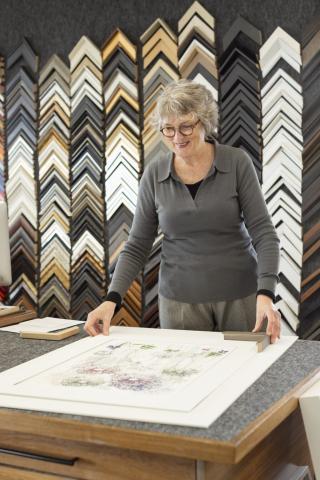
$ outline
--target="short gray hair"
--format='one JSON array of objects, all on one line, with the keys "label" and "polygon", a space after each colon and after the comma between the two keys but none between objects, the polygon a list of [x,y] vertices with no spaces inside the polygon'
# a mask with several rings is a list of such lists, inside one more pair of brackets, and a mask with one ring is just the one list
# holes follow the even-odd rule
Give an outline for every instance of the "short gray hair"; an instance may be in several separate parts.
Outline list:
[{"label": "short gray hair", "polygon": [[167,85],[161,95],[158,97],[156,106],[152,117],[152,122],[156,128],[160,128],[162,120],[169,116],[178,116],[193,113],[200,121],[204,128],[206,136],[210,136],[215,135],[217,131],[218,115],[218,111],[216,102],[210,90],[202,84],[186,79],[182,79]]}]

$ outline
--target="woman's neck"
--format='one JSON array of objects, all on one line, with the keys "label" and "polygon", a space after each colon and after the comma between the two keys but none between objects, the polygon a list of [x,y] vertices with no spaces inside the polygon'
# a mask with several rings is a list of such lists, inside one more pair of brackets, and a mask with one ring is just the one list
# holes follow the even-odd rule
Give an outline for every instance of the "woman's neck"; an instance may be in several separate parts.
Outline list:
[{"label": "woman's neck", "polygon": [[212,164],[214,160],[214,145],[208,143],[205,152],[201,150],[201,152],[191,158],[189,156],[188,159],[179,157],[174,157],[174,168],[176,173],[183,183],[190,184],[196,183],[206,177],[211,168]]},{"label": "woman's neck", "polygon": [[205,141],[203,145],[193,156],[179,156],[175,154],[175,159],[179,164],[179,165],[191,168],[197,168],[199,165],[199,163],[204,164],[211,164],[213,160],[214,154],[214,144],[209,143]]}]

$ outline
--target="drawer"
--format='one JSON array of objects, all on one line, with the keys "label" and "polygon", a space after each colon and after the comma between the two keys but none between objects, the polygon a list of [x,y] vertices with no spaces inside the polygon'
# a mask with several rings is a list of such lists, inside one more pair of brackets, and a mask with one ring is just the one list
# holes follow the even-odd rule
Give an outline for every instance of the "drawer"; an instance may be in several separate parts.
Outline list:
[{"label": "drawer", "polygon": [[[35,472],[31,478],[45,480],[44,473],[49,480],[52,473],[57,478],[89,480],[174,480],[180,479],[187,480],[195,480],[195,460],[187,459],[160,454],[137,451],[87,443],[61,440],[33,434],[26,434],[4,431],[0,431],[0,465],[7,468],[24,469]],[[21,479],[17,476],[11,478]],[[3,477],[7,480],[11,477]],[[27,480],[26,476],[22,479]]]},{"label": "drawer", "polygon": [[5,466],[0,464],[0,480],[71,480],[70,477],[53,475],[29,470],[21,469],[13,468],[15,467]]}]

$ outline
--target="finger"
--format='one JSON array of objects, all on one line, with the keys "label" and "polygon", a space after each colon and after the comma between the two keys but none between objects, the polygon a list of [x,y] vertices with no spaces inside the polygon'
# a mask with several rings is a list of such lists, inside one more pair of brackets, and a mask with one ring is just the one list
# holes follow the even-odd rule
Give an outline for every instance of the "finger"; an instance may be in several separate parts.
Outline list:
[{"label": "finger", "polygon": [[280,338],[281,321],[281,317],[279,312],[277,311],[275,311],[273,315],[273,332],[272,332],[275,337],[276,338]]},{"label": "finger", "polygon": [[275,328],[273,326],[271,333],[269,334],[270,336],[270,340],[272,344],[276,342],[277,338],[277,333]]},{"label": "finger", "polygon": [[276,342],[278,338],[278,337],[277,333],[272,333],[271,338],[270,340],[272,344],[275,343],[276,343]]},{"label": "finger", "polygon": [[102,331],[103,335],[107,335],[108,337],[109,333],[109,330],[110,324],[109,320],[104,320],[103,325],[103,329]]},{"label": "finger", "polygon": [[88,327],[87,331],[90,336],[94,336],[98,335],[99,332],[96,330],[95,325],[94,323],[93,325],[92,325],[89,327]]},{"label": "finger", "polygon": [[280,335],[280,324],[279,317],[277,313],[278,312],[274,312],[271,317],[270,320],[269,329],[269,333],[267,330],[267,332],[271,337],[271,343],[275,343],[279,337]]},{"label": "finger", "polygon": [[281,316],[279,312],[277,312],[277,338],[280,338],[281,328]]},{"label": "finger", "polygon": [[263,324],[264,316],[261,314],[257,314],[255,327],[254,328],[252,331],[253,333],[257,332],[261,330]]},{"label": "finger", "polygon": [[96,322],[94,325],[95,332],[98,334],[101,334],[102,330],[102,324],[101,326],[100,322]]},{"label": "finger", "polygon": [[276,340],[278,336],[278,330],[276,322],[276,319],[275,319],[271,317],[268,322],[267,331],[266,329],[266,334],[270,336],[271,338],[271,343],[275,343]]},{"label": "finger", "polygon": [[267,324],[266,333],[267,335],[271,336],[273,335],[273,331],[274,323],[273,318],[269,315]]},{"label": "finger", "polygon": [[278,322],[278,338],[280,338],[281,330],[281,314],[278,310],[277,312]]},{"label": "finger", "polygon": [[97,322],[97,318],[96,320],[95,316],[90,316],[90,313],[89,315],[84,328],[87,333],[91,336],[95,336],[99,334],[100,333],[99,329],[98,332],[96,328]]}]

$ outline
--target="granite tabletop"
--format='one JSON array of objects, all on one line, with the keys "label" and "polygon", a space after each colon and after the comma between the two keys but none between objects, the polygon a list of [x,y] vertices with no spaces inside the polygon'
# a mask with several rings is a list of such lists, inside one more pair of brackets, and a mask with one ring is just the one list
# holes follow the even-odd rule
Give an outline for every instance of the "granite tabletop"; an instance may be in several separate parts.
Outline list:
[{"label": "granite tabletop", "polygon": [[[42,412],[31,412],[34,414],[53,417],[66,418],[83,421],[87,423],[120,427],[143,431],[156,432],[224,441],[228,441],[238,434],[250,423],[302,381],[316,369],[320,367],[320,342],[314,341],[305,341],[297,340],[276,362],[227,409],[209,428],[200,428],[169,425],[95,417]],[[76,336],[57,342],[42,340],[29,340],[20,338],[16,333],[0,332],[0,372],[10,368],[84,337],[86,335],[83,331]]]}]

